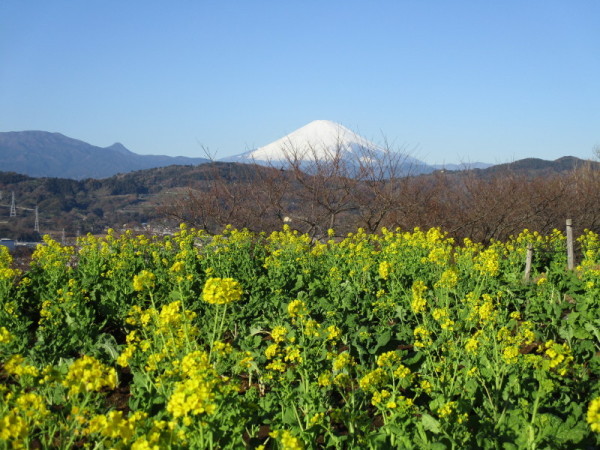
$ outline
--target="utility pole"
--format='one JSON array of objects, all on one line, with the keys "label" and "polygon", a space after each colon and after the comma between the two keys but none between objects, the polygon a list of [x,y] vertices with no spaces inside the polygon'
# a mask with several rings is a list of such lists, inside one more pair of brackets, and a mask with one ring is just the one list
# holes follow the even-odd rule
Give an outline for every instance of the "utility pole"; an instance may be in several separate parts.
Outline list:
[{"label": "utility pole", "polygon": [[14,190],[12,193],[12,198],[10,210],[10,217],[16,217],[16,208]]},{"label": "utility pole", "polygon": [[35,211],[35,216],[34,231],[39,233],[40,232],[39,225],[39,220],[38,207],[36,204]]}]

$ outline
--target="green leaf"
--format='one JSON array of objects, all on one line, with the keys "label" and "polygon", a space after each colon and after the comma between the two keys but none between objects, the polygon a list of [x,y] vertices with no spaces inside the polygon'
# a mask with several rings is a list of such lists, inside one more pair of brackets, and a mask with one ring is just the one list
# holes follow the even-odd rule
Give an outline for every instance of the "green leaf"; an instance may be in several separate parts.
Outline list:
[{"label": "green leaf", "polygon": [[573,334],[573,327],[569,325],[570,326],[563,326],[559,328],[559,336],[564,339],[568,341],[572,340]]},{"label": "green leaf", "polygon": [[152,397],[152,404],[158,405],[162,405],[166,403],[166,399],[161,395],[157,394]]},{"label": "green leaf", "polygon": [[588,339],[592,338],[592,335],[587,331],[583,328],[578,326],[579,327],[575,327],[573,334],[574,337],[578,339]]},{"label": "green leaf", "polygon": [[586,330],[595,335],[598,340],[600,340],[600,330],[596,327],[590,323],[586,323],[585,326],[584,326]]},{"label": "green leaf", "polygon": [[297,420],[294,410],[294,409],[293,405],[289,407],[285,408],[282,415],[282,419],[284,423],[292,425],[292,424],[296,424]]},{"label": "green leaf", "polygon": [[108,355],[109,355],[112,360],[116,360],[119,355],[118,348],[117,350],[118,345],[115,338],[111,335],[106,333],[102,333],[97,340],[96,346],[104,351]]},{"label": "green leaf", "polygon": [[390,342],[391,338],[391,333],[390,329],[387,329],[378,336],[377,341],[375,346],[370,349],[369,348],[369,353],[374,354],[381,348],[388,344]]},{"label": "green leaf", "polygon": [[582,441],[588,433],[588,429],[586,424],[583,420],[578,420],[573,416],[569,416],[565,422],[560,421],[557,417],[552,427],[554,431],[555,440],[559,443],[565,443],[570,442],[575,444]]},{"label": "green leaf", "polygon": [[423,414],[421,419],[424,429],[432,432],[436,434],[440,433],[441,429],[439,421],[430,415],[428,414]]},{"label": "green leaf", "polygon": [[298,290],[302,289],[305,285],[304,278],[302,275],[298,275],[294,288],[294,290]]},{"label": "green leaf", "polygon": [[169,301],[171,302],[179,300],[183,299],[182,298],[181,293],[177,290],[173,290],[169,293],[168,298],[169,296]]},{"label": "green leaf", "polygon": [[371,448],[385,448],[389,446],[389,442],[388,437],[385,433],[378,432],[380,433],[374,433],[370,434],[367,438]]}]

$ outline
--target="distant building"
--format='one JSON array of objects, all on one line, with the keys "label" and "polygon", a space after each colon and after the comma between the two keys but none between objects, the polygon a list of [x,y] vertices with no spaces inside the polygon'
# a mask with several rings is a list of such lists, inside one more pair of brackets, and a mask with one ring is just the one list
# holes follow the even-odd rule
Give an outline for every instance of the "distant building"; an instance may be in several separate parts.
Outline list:
[{"label": "distant building", "polygon": [[1,238],[0,241],[0,245],[2,245],[8,247],[9,251],[14,251],[15,247],[15,242],[13,239]]}]

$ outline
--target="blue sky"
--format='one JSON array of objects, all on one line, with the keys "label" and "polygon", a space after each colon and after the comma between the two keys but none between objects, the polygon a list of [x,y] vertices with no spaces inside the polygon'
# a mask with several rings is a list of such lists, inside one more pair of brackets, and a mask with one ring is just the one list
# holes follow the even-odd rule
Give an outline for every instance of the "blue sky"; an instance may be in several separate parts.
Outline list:
[{"label": "blue sky", "polygon": [[527,157],[554,159],[568,154],[589,159],[600,142],[600,1],[507,0],[503,1],[349,1],[122,1],[1,0],[0,5],[0,131],[43,130],[57,132],[103,147],[119,141],[135,153],[203,156],[205,147],[218,159],[268,144],[315,119],[335,120],[378,144],[386,140],[390,146],[430,163],[506,162]]}]

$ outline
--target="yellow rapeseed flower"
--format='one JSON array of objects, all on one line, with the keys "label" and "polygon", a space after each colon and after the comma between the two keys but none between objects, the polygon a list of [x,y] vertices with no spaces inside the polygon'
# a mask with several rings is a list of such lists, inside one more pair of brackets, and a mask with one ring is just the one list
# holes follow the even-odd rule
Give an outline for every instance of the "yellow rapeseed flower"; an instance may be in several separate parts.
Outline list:
[{"label": "yellow rapeseed flower", "polygon": [[240,300],[243,292],[240,284],[232,278],[209,278],[205,283],[202,294],[202,298],[205,302],[213,304],[226,304]]},{"label": "yellow rapeseed flower", "polygon": [[571,353],[570,347],[566,344],[559,344],[551,340],[545,343],[542,349],[545,349],[544,353],[548,359],[547,363],[550,369],[554,369],[558,374],[562,376],[566,375],[574,359]]},{"label": "yellow rapeseed flower", "polygon": [[318,382],[319,386],[326,387],[331,386],[332,382],[332,378],[330,373],[326,372],[324,372],[320,374],[318,378]]},{"label": "yellow rapeseed flower", "polygon": [[27,421],[16,412],[13,409],[10,413],[0,418],[0,439],[7,441],[11,439],[14,448],[20,448],[16,444],[20,442],[16,440],[24,440],[28,434],[28,428]]},{"label": "yellow rapeseed flower", "polygon": [[304,334],[308,337],[316,337],[320,336],[320,327],[321,327],[319,323],[313,319],[308,319],[304,324]]},{"label": "yellow rapeseed flower", "polygon": [[270,433],[270,436],[278,441],[282,450],[301,450],[305,448],[301,440],[293,435],[292,433],[287,430],[278,430]]},{"label": "yellow rapeseed flower", "polygon": [[122,411],[111,411],[107,414],[94,416],[90,421],[89,426],[83,431],[87,434],[97,433],[105,437],[123,440],[125,443],[132,439],[135,433],[136,423],[148,415],[143,412],[136,412],[131,414],[129,418],[125,418]]},{"label": "yellow rapeseed flower", "polygon": [[340,328],[334,325],[331,325],[326,328],[327,333],[327,339],[330,340],[335,340],[339,338],[341,336],[342,332]]},{"label": "yellow rapeseed flower", "polygon": [[392,367],[401,361],[400,355],[395,351],[390,351],[382,354],[377,357],[377,365],[380,367]]},{"label": "yellow rapeseed flower", "polygon": [[129,365],[129,361],[133,356],[137,348],[138,347],[134,344],[130,344],[126,346],[126,347],[116,360],[117,364],[122,367],[126,367]]},{"label": "yellow rapeseed flower", "polygon": [[170,272],[175,273],[179,273],[183,271],[184,269],[184,262],[182,261],[176,261],[171,267],[169,270]]},{"label": "yellow rapeseed flower", "polygon": [[472,337],[467,340],[465,344],[465,350],[470,353],[475,353],[478,348],[480,343],[479,338],[482,333],[482,330],[479,330],[473,334]]},{"label": "yellow rapeseed flower", "polygon": [[209,414],[213,414],[217,407],[214,392],[215,380],[199,375],[175,384],[175,389],[168,401],[167,406],[167,410],[174,418],[185,417],[190,415]]},{"label": "yellow rapeseed flower", "polygon": [[439,280],[433,286],[437,288],[441,288],[452,289],[457,285],[458,281],[458,274],[456,270],[451,268],[444,271],[441,276]]},{"label": "yellow rapeseed flower", "polygon": [[319,424],[323,422],[325,415],[323,412],[321,412],[313,415],[309,420],[309,427],[311,427]]},{"label": "yellow rapeseed flower", "polygon": [[16,354],[9,359],[5,364],[4,369],[8,374],[14,375],[19,377],[24,376],[29,376],[36,377],[39,375],[39,371],[36,367],[32,365],[26,364],[25,359],[22,355]]},{"label": "yellow rapeseed flower", "polygon": [[231,344],[227,342],[219,341],[215,341],[212,347],[212,351],[220,357],[223,357],[233,352],[233,348]]},{"label": "yellow rapeseed flower", "polygon": [[283,360],[279,359],[276,359],[271,362],[264,367],[268,370],[277,371],[282,373],[286,371],[287,367]]},{"label": "yellow rapeseed flower", "polygon": [[140,438],[133,442],[131,446],[131,450],[159,450],[160,448],[159,446],[150,442],[145,438]]},{"label": "yellow rapeseed flower", "polygon": [[430,331],[422,326],[417,326],[413,332],[415,339],[414,346],[418,348],[420,347],[422,348],[432,344],[431,335]]},{"label": "yellow rapeseed flower", "polygon": [[285,347],[285,355],[284,360],[290,362],[295,362],[302,363],[303,360],[300,349],[298,346],[289,346]]},{"label": "yellow rapeseed flower", "polygon": [[502,355],[505,361],[510,364],[516,363],[519,355],[520,354],[519,349],[519,347],[512,345],[507,347],[503,350],[503,355]]},{"label": "yellow rapeseed flower", "polygon": [[382,383],[386,381],[387,375],[385,371],[381,368],[377,368],[363,376],[359,381],[360,388],[366,391],[373,391],[377,389]]},{"label": "yellow rapeseed flower", "polygon": [[308,311],[306,305],[302,300],[296,299],[289,303],[287,309],[289,316],[293,318],[300,317],[308,314]]},{"label": "yellow rapeseed flower", "polygon": [[495,248],[491,247],[482,252],[474,258],[475,265],[474,266],[475,270],[479,271],[483,275],[488,275],[493,277],[499,274],[500,264],[499,256]]},{"label": "yellow rapeseed flower", "polygon": [[351,356],[349,352],[345,351],[336,356],[332,364],[333,371],[340,371],[347,367],[352,366],[356,364],[353,357]]},{"label": "yellow rapeseed flower", "polygon": [[390,392],[384,389],[383,389],[379,391],[375,391],[372,398],[371,403],[374,407],[378,405],[391,396]]},{"label": "yellow rapeseed flower", "polygon": [[12,341],[13,337],[9,331],[4,327],[0,327],[0,344],[4,344],[9,343]]},{"label": "yellow rapeseed flower", "polygon": [[16,409],[20,414],[29,418],[30,420],[33,419],[34,423],[39,423],[40,419],[50,414],[49,410],[47,409],[46,404],[41,396],[33,392],[28,392],[20,395],[16,400]]},{"label": "yellow rapeseed flower", "polygon": [[382,261],[379,265],[379,270],[378,268],[379,275],[383,280],[387,280],[390,274],[390,273],[392,266],[389,262],[385,261]]},{"label": "yellow rapeseed flower", "polygon": [[272,359],[278,354],[279,350],[279,348],[277,343],[272,343],[274,344],[269,345],[265,351],[265,355],[268,359]]},{"label": "yellow rapeseed flower", "polygon": [[337,386],[342,388],[350,385],[351,380],[349,375],[346,373],[342,372],[335,375],[333,379],[333,383]]},{"label": "yellow rapeseed flower", "polygon": [[410,377],[411,373],[410,369],[402,364],[399,364],[397,368],[395,369],[393,373],[396,378],[404,379]]},{"label": "yellow rapeseed flower", "polygon": [[284,341],[288,331],[286,327],[282,326],[276,326],[272,329],[271,334],[271,336],[276,343]]},{"label": "yellow rapeseed flower", "polygon": [[591,430],[597,433],[600,433],[600,397],[597,397],[590,402],[586,416],[586,421],[590,426]]},{"label": "yellow rapeseed flower", "polygon": [[134,276],[133,281],[133,287],[135,291],[141,291],[148,290],[152,289],[155,285],[156,276],[151,272],[146,270],[142,270],[139,274]]},{"label": "yellow rapeseed flower", "polygon": [[69,395],[77,394],[81,392],[85,392],[100,391],[103,387],[115,388],[117,383],[116,370],[104,365],[93,357],[85,355],[76,360],[69,368],[66,376],[62,383],[65,387],[69,388]]},{"label": "yellow rapeseed flower", "polygon": [[450,401],[445,404],[437,410],[439,418],[444,418],[450,416],[452,413],[456,408],[456,402],[452,401]]},{"label": "yellow rapeseed flower", "polygon": [[412,289],[412,297],[411,308],[414,313],[419,313],[424,311],[426,306],[426,300],[423,294],[424,294],[427,289],[427,287],[423,281],[418,280],[413,283]]},{"label": "yellow rapeseed flower", "polygon": [[425,392],[430,393],[432,390],[432,384],[427,380],[421,380],[420,384],[421,390],[422,388]]}]

